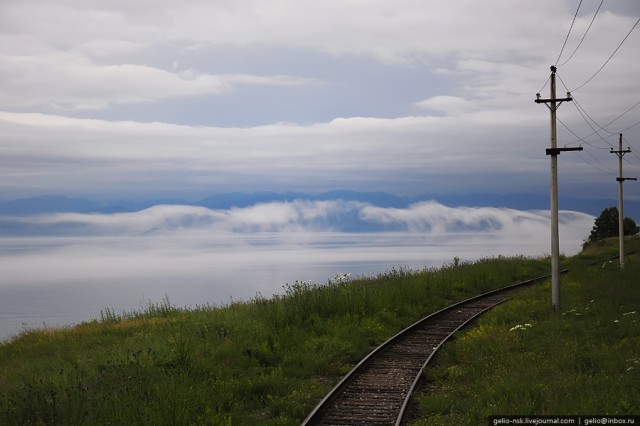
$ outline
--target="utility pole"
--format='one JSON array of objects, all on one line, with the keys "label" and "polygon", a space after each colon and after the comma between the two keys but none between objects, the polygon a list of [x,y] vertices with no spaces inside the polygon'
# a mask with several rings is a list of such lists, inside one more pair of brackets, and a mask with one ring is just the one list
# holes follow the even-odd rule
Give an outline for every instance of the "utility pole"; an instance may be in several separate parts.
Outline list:
[{"label": "utility pole", "polygon": [[551,246],[552,292],[552,304],[555,310],[559,312],[560,306],[560,270],[559,247],[558,191],[557,162],[557,156],[563,151],[573,151],[582,150],[582,147],[566,148],[557,148],[556,123],[556,112],[561,103],[565,101],[572,101],[571,95],[568,91],[566,98],[556,98],[556,67],[551,65],[550,88],[550,99],[541,99],[539,93],[536,94],[535,103],[545,103],[550,111],[550,123],[551,127],[550,142],[551,147],[545,151],[551,158],[551,196],[550,202],[551,224]]},{"label": "utility pole", "polygon": [[619,175],[616,180],[618,181],[619,203],[618,209],[619,231],[619,261],[620,269],[623,270],[625,261],[624,260],[625,253],[624,248],[624,219],[623,196],[623,182],[626,180],[638,180],[635,178],[626,178],[622,177],[622,159],[625,154],[631,152],[630,147],[623,151],[622,146],[622,133],[619,136],[619,150],[614,150],[612,147],[610,153],[614,153],[618,156],[619,164]]}]

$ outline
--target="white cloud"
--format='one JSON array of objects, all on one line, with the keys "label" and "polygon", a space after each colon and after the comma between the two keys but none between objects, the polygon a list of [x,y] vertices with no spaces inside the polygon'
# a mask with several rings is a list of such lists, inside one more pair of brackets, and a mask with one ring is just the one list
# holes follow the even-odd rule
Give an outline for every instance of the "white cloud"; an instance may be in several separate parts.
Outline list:
[{"label": "white cloud", "polygon": [[[462,123],[430,117],[409,117],[397,119],[352,118],[306,126],[283,124],[245,128],[192,127],[158,123],[110,122],[37,114],[0,113],[0,128],[5,136],[4,153],[11,160],[0,172],[5,184],[31,185],[57,192],[90,193],[107,185],[125,193],[137,186],[136,190],[156,191],[161,185],[172,194],[180,187],[203,193],[214,183],[232,190],[245,188],[247,179],[267,185],[279,182],[301,189],[320,190],[327,187],[354,187],[365,181],[375,185],[396,186],[398,181],[421,180],[447,172],[479,172],[492,167],[493,162],[503,163],[505,159],[497,158],[490,146],[478,144],[476,140],[460,140],[455,150],[440,141]],[[517,165],[500,167],[506,173],[535,168],[522,159]],[[458,129],[458,138],[463,132],[473,136],[473,129]],[[37,174],[32,174],[35,161],[38,165]],[[412,193],[418,188],[406,188]]]},{"label": "white cloud", "polygon": [[[415,204],[405,209],[376,207],[365,203],[350,201],[309,201],[298,200],[291,202],[276,202],[226,210],[213,210],[196,206],[172,205],[160,205],[134,213],[96,214],[62,213],[44,216],[13,219],[18,222],[44,226],[43,230],[60,227],[57,233],[69,232],[80,235],[140,236],[145,235],[192,235],[205,233],[210,236],[228,233],[252,234],[265,232],[274,233],[296,233],[345,231],[356,220],[370,229],[400,232],[432,238],[455,238],[459,236],[475,238],[491,238],[504,241],[538,239],[540,234],[548,234],[549,224],[549,213],[545,211],[521,211],[503,208],[490,208],[448,207],[433,201]],[[578,237],[582,240],[586,237],[594,219],[591,215],[577,212],[561,212],[561,224],[564,232],[568,233],[572,242]]]},{"label": "white cloud", "polygon": [[335,227],[340,225],[337,221],[344,215],[360,209],[362,204],[354,202],[328,201],[309,202],[300,200],[289,203],[274,203],[258,204],[251,207],[226,210],[213,210],[196,206],[172,205],[159,205],[137,212],[129,213],[101,214],[62,213],[45,216],[17,219],[18,222],[43,226],[44,230],[58,227],[62,233],[70,229],[73,234],[137,236],[151,234],[160,234],[195,231],[252,233],[257,232],[326,231],[330,231]]},{"label": "white cloud", "polygon": [[448,115],[459,115],[463,113],[478,109],[480,105],[476,102],[473,102],[457,96],[435,96],[416,103],[416,105],[420,108],[428,110],[442,111]]},{"label": "white cloud", "polygon": [[[147,48],[178,42],[202,45],[269,46],[312,50],[342,55],[366,55],[394,63],[420,63],[442,55],[460,59],[458,72],[472,71],[468,64],[494,64],[490,67],[473,67],[474,72],[491,73],[503,81],[507,74],[508,57],[519,52],[532,52],[564,31],[558,18],[548,18],[567,10],[560,2],[532,3],[459,1],[443,7],[434,7],[433,3],[407,0],[390,4],[384,1],[366,2],[334,0],[327,2],[294,1],[242,2],[235,4],[196,1],[176,3],[164,1],[155,2],[150,9],[111,2],[60,2],[44,5],[28,1],[5,6],[2,11],[8,24],[4,37],[10,37],[13,45],[39,46],[36,52],[0,48],[0,64],[3,71],[3,99],[0,105],[55,106],[72,109],[104,107],[112,103],[144,102],[179,96],[190,96],[221,93],[230,82],[228,78],[203,70],[195,77],[169,72],[171,60],[165,70],[139,63],[135,55],[127,55],[128,64],[118,61],[118,56],[139,52]],[[256,82],[274,84],[273,78],[253,76],[250,80]]]},{"label": "white cloud", "polygon": [[30,56],[0,56],[0,71],[5,89],[0,94],[0,108],[18,108],[44,106],[64,110],[101,109],[114,104],[145,102],[152,102],[175,97],[217,95],[231,90],[238,85],[291,85],[308,84],[313,80],[280,75],[266,76],[245,74],[215,75],[199,72],[189,69],[178,72],[173,72],[145,65],[125,64],[99,65],[85,58],[66,53],[53,53],[48,55]]},{"label": "white cloud", "polygon": [[[483,191],[513,192],[545,188],[548,169],[543,149],[548,145],[548,110],[532,101],[548,75],[572,19],[575,5],[570,2],[457,1],[445,4],[412,0],[391,1],[263,1],[111,2],[62,0],[47,3],[28,1],[0,3],[0,146],[3,152],[0,185],[5,197],[51,192],[122,195],[209,193],[221,190],[380,189],[397,193]],[[602,73],[575,96],[599,124],[604,124],[638,101],[640,50],[634,49],[640,33],[636,30]],[[570,89],[581,83],[597,69],[638,18],[602,11],[576,56],[558,72]],[[602,177],[576,155],[562,156],[562,169],[571,171],[570,178],[606,192]],[[572,104],[564,104],[560,111],[560,118],[582,137],[592,131]],[[571,52],[592,15],[580,15],[566,47]],[[637,121],[637,110],[615,124],[614,132]],[[559,126],[559,144],[575,142],[576,138]],[[590,150],[598,162],[608,162],[606,150]],[[225,126],[223,116],[233,118],[234,127]],[[284,111],[271,121],[271,109]],[[640,126],[627,135],[633,141]]]},{"label": "white cloud", "polygon": [[[368,54],[385,61],[404,62],[419,59],[426,54],[439,54],[477,49],[489,52],[501,52],[515,47],[525,49],[536,42],[524,36],[523,25],[536,30],[554,14],[565,10],[563,5],[556,2],[547,2],[544,7],[539,4],[517,3],[501,1],[488,4],[471,1],[459,1],[443,7],[439,4],[410,0],[393,2],[377,1],[362,2],[333,0],[319,3],[311,1],[277,1],[263,2],[247,1],[233,4],[201,3],[196,7],[179,7],[172,10],[173,22],[170,33],[206,43],[229,43],[242,46],[253,43],[273,44],[315,49],[338,54]],[[514,25],[513,20],[518,20],[519,25]]]}]

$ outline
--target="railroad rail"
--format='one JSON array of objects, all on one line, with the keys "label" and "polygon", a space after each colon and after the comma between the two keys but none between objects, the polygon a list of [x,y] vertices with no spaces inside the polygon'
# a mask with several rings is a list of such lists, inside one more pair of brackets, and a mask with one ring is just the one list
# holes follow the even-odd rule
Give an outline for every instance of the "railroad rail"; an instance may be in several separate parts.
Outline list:
[{"label": "railroad rail", "polygon": [[434,313],[416,322],[379,346],[358,364],[324,397],[303,422],[301,426],[402,425],[409,401],[421,378],[421,373],[441,346],[456,332],[485,311],[508,299],[511,294],[541,281],[548,279],[550,274],[488,292],[455,304]]}]

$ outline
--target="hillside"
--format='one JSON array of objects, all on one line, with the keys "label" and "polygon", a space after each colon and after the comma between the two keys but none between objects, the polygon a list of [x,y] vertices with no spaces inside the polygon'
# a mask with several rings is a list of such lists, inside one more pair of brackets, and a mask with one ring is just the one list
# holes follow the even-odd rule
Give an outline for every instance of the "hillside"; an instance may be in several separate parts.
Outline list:
[{"label": "hillside", "polygon": [[[221,306],[202,306],[188,310],[174,307],[169,300],[148,307],[142,312],[119,313],[105,308],[101,320],[66,328],[28,331],[0,346],[0,424],[96,424],[107,421],[117,424],[172,424],[297,425],[341,376],[378,344],[417,319],[455,301],[529,277],[548,273],[548,259],[505,258],[501,257],[419,271],[391,270],[372,278],[337,276],[324,285],[298,281],[286,286],[284,295]],[[443,373],[434,373],[433,379],[460,377],[461,384],[475,377],[459,375],[469,367],[483,381],[478,365],[465,366],[469,361],[490,362],[501,373],[510,363],[499,354],[516,354],[528,347],[524,355],[539,357],[537,341],[526,340],[530,336],[549,340],[545,352],[558,347],[561,340],[570,351],[580,351],[583,385],[597,369],[597,388],[586,390],[566,410],[586,412],[603,388],[611,390],[611,398],[599,399],[596,406],[607,412],[640,408],[632,391],[625,390],[625,407],[613,402],[622,390],[616,383],[623,379],[624,386],[637,386],[638,370],[628,370],[640,356],[637,352],[639,332],[635,314],[629,314],[640,296],[631,284],[640,270],[640,258],[631,255],[626,272],[621,274],[612,263],[600,260],[615,251],[612,243],[566,261],[573,271],[564,280],[564,308],[560,316],[551,312],[548,287],[541,286],[496,310],[480,327],[455,343],[466,345],[463,351],[447,348],[442,360],[456,364],[453,369],[442,363]],[[429,402],[424,413],[446,418],[474,405],[456,405],[444,395],[434,410]],[[551,399],[561,397],[555,387],[541,387],[555,370],[547,370],[525,382],[534,390]],[[539,398],[528,402],[527,412],[557,411],[558,404]],[[534,325],[528,334],[515,334],[508,329],[527,321]],[[608,334],[616,338],[617,353],[600,349],[609,343]],[[543,332],[545,321],[557,321],[550,338]],[[495,389],[481,392],[487,399],[504,394]],[[492,338],[490,346],[473,336]],[[530,364],[517,364],[526,375]],[[629,248],[637,248],[638,240],[633,238]],[[480,355],[490,347],[494,355]],[[489,324],[498,329],[487,333]],[[613,335],[612,327],[623,327]],[[597,260],[596,266],[584,266]]]},{"label": "hillside", "polygon": [[640,273],[640,239],[629,239],[631,254],[628,258],[624,273],[619,270],[617,260],[610,260],[617,255],[618,239],[611,238],[565,262],[571,272],[562,278],[562,310],[557,313],[550,309],[550,285],[539,286],[526,291],[481,317],[475,326],[462,333],[438,354],[435,366],[425,369],[426,383],[424,391],[416,398],[420,417],[410,424],[414,426],[476,425],[485,424],[489,415],[568,415],[572,416],[603,415],[640,415],[640,409],[640,290],[637,279]]}]

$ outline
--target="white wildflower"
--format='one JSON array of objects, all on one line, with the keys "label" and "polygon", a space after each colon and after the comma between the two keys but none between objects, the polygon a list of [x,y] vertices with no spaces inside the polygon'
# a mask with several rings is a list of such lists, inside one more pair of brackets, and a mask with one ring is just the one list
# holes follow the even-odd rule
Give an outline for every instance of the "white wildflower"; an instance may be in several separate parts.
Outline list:
[{"label": "white wildflower", "polygon": [[341,273],[335,275],[332,280],[335,283],[340,283],[348,280],[351,275],[350,273]]}]

